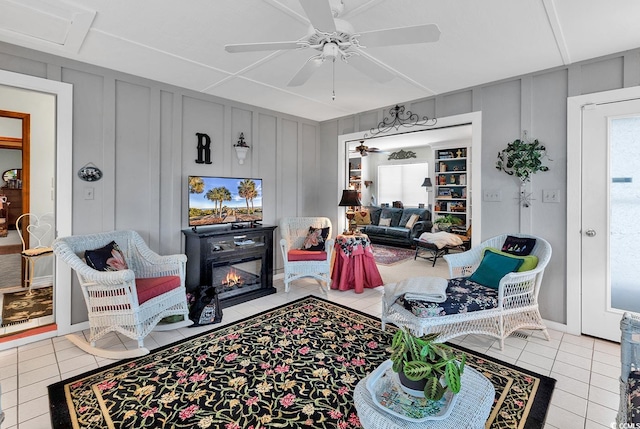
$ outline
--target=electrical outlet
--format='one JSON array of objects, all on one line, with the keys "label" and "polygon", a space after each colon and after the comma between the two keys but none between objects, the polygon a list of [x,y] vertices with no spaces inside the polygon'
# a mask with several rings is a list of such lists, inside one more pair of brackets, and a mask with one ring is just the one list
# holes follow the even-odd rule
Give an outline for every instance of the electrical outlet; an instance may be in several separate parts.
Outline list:
[{"label": "electrical outlet", "polygon": [[558,203],[560,202],[560,198],[559,196],[560,190],[554,189],[550,190],[543,190],[543,194],[542,199],[543,203]]},{"label": "electrical outlet", "polygon": [[501,190],[497,190],[493,189],[495,190],[485,190],[483,194],[483,201],[490,202],[497,202],[501,201]]},{"label": "electrical outlet", "polygon": [[93,200],[94,198],[94,188],[92,187],[85,187],[84,190],[84,199],[87,200]]}]

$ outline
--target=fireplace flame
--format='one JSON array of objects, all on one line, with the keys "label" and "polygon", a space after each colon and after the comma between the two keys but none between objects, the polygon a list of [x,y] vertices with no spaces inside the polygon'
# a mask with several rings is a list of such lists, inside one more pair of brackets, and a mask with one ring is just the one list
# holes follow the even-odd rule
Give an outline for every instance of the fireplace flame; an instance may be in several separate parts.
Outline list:
[{"label": "fireplace flame", "polygon": [[223,281],[223,285],[227,287],[232,287],[237,285],[241,285],[243,283],[243,279],[239,276],[235,270],[231,269],[227,274],[224,280]]}]

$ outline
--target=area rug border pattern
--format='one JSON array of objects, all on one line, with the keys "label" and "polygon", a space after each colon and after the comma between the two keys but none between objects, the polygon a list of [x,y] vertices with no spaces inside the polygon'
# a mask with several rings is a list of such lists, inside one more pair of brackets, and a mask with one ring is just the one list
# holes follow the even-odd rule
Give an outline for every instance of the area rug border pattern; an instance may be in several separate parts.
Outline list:
[{"label": "area rug border pattern", "polygon": [[[466,353],[539,379],[539,387],[525,422],[519,426],[519,429],[534,429],[543,428],[547,410],[556,381],[552,378],[517,366],[501,360],[472,350],[457,344],[447,343],[456,349]],[[113,368],[126,365],[132,362],[149,356],[134,358],[124,359],[72,377],[55,383],[48,386],[51,421],[68,425],[62,427],[71,427],[71,418],[66,403],[65,386],[101,372],[106,372]],[[380,324],[380,318],[342,304],[333,302],[325,298],[311,294],[271,308],[224,325],[214,327],[209,330],[201,332],[153,350],[152,353],[157,353],[203,336],[207,336],[234,325],[243,323],[247,321],[312,298],[368,318]],[[50,398],[65,398],[57,405]],[[387,324],[395,328],[393,324]]]}]

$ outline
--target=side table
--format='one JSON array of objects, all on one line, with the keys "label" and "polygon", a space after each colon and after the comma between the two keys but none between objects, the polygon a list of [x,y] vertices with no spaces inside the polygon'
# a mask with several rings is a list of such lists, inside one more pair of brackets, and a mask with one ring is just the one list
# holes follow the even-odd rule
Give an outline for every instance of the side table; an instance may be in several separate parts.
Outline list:
[{"label": "side table", "polygon": [[370,240],[366,234],[355,234],[351,235],[338,235],[335,239],[334,250],[334,260],[331,277],[331,289],[345,290],[354,289],[356,293],[362,293],[365,288],[374,288],[384,284],[378,269],[374,258]]},{"label": "side table", "polygon": [[459,429],[464,428],[483,429],[493,406],[495,395],[495,389],[491,382],[474,368],[465,366],[461,381],[462,386],[450,415],[445,419],[418,423],[402,419],[384,411],[375,404],[366,386],[367,381],[370,376],[366,377],[357,384],[354,391],[354,401],[358,416],[362,425],[366,429],[412,429],[428,427],[432,429]]}]

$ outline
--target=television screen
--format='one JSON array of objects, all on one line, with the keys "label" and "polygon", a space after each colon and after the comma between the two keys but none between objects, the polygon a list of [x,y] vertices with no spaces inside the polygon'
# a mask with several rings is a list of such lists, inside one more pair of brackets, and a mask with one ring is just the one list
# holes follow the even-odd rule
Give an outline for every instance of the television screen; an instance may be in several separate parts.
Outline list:
[{"label": "television screen", "polygon": [[188,204],[189,216],[189,226],[199,226],[229,223],[261,221],[263,216],[262,205],[262,179],[195,176],[188,176],[188,184],[189,200]]}]

